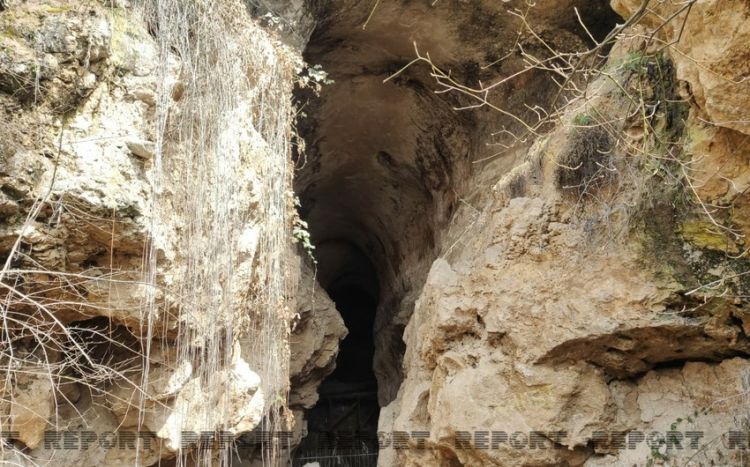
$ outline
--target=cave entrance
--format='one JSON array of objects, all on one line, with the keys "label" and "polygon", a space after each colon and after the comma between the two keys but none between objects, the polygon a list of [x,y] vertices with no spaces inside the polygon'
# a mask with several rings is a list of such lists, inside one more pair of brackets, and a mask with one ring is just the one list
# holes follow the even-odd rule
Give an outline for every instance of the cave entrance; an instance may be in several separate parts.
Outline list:
[{"label": "cave entrance", "polygon": [[[312,65],[294,99],[300,111],[297,130],[303,144],[296,146],[294,190],[300,201],[299,215],[308,225],[318,264],[318,280],[335,302],[351,335],[341,343],[336,371],[320,386],[320,403],[307,411],[308,433],[297,453],[323,465],[373,465],[377,455],[364,450],[378,443],[347,440],[361,450],[343,450],[326,438],[334,430],[375,429],[381,408],[381,431],[392,431],[394,416],[402,410],[397,394],[406,375],[403,363],[406,347],[404,334],[433,261],[440,252],[447,254],[463,240],[463,226],[483,220],[482,206],[495,195],[494,188],[500,177],[527,160],[527,123],[542,117],[537,109],[545,109],[559,97],[559,84],[544,66],[524,73],[527,53],[546,57],[550,42],[565,51],[609,32],[617,16],[608,13],[607,2],[565,1],[568,15],[549,14],[549,8],[535,8],[534,16],[547,31],[543,40],[527,30],[515,15],[508,15],[506,2],[465,2],[399,1],[379,3],[336,1],[312,2],[302,38],[305,62]],[[452,81],[483,89],[482,83],[505,82],[493,90],[492,105],[514,110],[514,115],[493,111],[463,93],[449,92],[438,84],[425,63],[407,67],[415,58],[416,47],[449,74]],[[347,461],[333,460],[339,451],[362,455]],[[597,26],[582,29],[579,20]],[[383,450],[382,464],[391,454]]]},{"label": "cave entrance", "polygon": [[375,352],[374,327],[379,298],[379,288],[375,269],[370,261],[359,249],[345,241],[328,241],[318,247],[319,280],[336,306],[349,333],[340,343],[335,369],[318,388],[319,396],[318,403],[306,412],[308,434],[296,451],[294,465],[301,466],[311,462],[318,462],[321,466],[375,466],[377,459],[377,433],[379,410],[377,381],[373,367]]}]

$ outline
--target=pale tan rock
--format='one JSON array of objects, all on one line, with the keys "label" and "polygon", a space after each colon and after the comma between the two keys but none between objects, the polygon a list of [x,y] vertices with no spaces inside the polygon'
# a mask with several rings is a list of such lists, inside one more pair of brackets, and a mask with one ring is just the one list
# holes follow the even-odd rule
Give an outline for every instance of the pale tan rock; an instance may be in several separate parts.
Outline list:
[{"label": "pale tan rock", "polygon": [[318,400],[317,388],[326,376],[334,370],[340,341],[347,335],[343,320],[325,291],[321,289],[308,265],[303,264],[297,302],[299,306],[290,339],[290,377],[292,384],[290,403],[291,407],[312,408]]},{"label": "pale tan rock", "polygon": [[154,158],[156,149],[154,143],[149,141],[137,140],[131,140],[126,142],[128,148],[134,155],[146,160],[150,160]]},{"label": "pale tan rock", "polygon": [[[745,104],[750,96],[750,82],[747,78],[749,72],[750,54],[750,31],[745,20],[750,8],[745,2],[727,2],[719,0],[700,0],[693,3],[688,11],[683,2],[669,0],[651,3],[643,23],[653,28],[665,23],[657,35],[665,42],[672,44],[668,51],[676,65],[678,78],[687,81],[699,107],[709,121],[715,125],[736,130],[745,134],[750,134],[750,123],[747,118],[747,108]],[[612,6],[621,16],[626,17],[635,12],[641,4],[641,0],[612,0]]]},{"label": "pale tan rock", "polygon": [[157,415],[155,420],[147,420],[146,425],[154,431],[158,437],[165,439],[165,448],[175,451],[184,445],[182,435],[185,431],[199,433],[215,429],[217,419],[226,426],[228,434],[234,435],[250,431],[256,427],[264,414],[265,400],[262,392],[259,387],[261,378],[251,370],[246,362],[240,359],[234,363],[230,369],[217,372],[215,382],[223,389],[219,393],[203,387],[203,383],[197,378],[190,379],[179,390],[162,422],[153,423],[161,418]]},{"label": "pale tan rock", "polygon": [[[106,408],[95,405],[90,405],[90,401],[76,408],[68,407],[62,410],[60,415],[63,429],[50,432],[46,441],[34,449],[21,455],[24,460],[20,465],[31,466],[48,463],[63,467],[106,465],[121,467],[137,465],[149,465],[158,461],[162,454],[158,441],[144,432],[139,435],[136,426],[123,426]],[[85,410],[86,416],[84,420],[76,410]]]},{"label": "pale tan rock", "polygon": [[[736,399],[746,358],[724,360],[734,355],[747,355],[750,343],[744,331],[746,301],[736,298],[732,301],[708,294],[701,312],[693,315],[674,308],[674,301],[692,289],[687,284],[697,279],[703,260],[714,246],[710,239],[701,246],[687,235],[684,226],[661,231],[659,254],[648,248],[650,231],[633,233],[621,239],[596,243],[597,235],[607,236],[612,225],[595,225],[588,234],[570,207],[581,200],[570,201],[553,182],[559,156],[569,149],[571,130],[561,127],[533,144],[525,161],[495,184],[495,195],[445,254],[434,261],[405,332],[404,379],[397,398],[381,412],[380,431],[428,432],[427,449],[392,449],[382,449],[379,465],[637,465],[664,460],[647,447],[619,451],[601,447],[594,433],[617,430],[668,431],[681,410],[694,411],[698,402]],[[731,156],[720,136],[737,131],[720,128],[694,145],[714,150],[702,152],[705,174],[718,167],[728,175],[722,186],[720,176],[697,189],[713,190],[717,197],[736,198],[746,176],[742,160]],[[528,441],[525,448],[516,449],[509,442],[490,449],[457,447],[462,435],[479,431],[519,433]],[[589,85],[591,108],[618,112],[611,88],[597,80]],[[710,440],[735,425],[729,410],[690,427],[705,430]],[[675,457],[682,463],[696,453],[708,462],[725,463],[735,453],[697,448]],[[559,449],[528,449],[532,431],[564,431],[562,439],[547,436]],[[725,276],[728,263],[719,261],[710,274]],[[524,183],[524,194],[512,193],[519,180]],[[612,60],[628,49],[615,47]],[[658,364],[674,365],[674,369],[661,369]]]},{"label": "pale tan rock", "polygon": [[[708,220],[680,219],[664,233],[659,251],[643,249],[644,238],[614,236],[606,250],[591,246],[592,232],[574,221],[573,205],[554,184],[556,164],[573,139],[568,128],[560,127],[518,154],[474,170],[471,160],[496,150],[484,137],[498,122],[479,118],[468,131],[462,117],[411,76],[384,84],[380,72],[412,57],[414,40],[439,63],[485,65],[517,38],[516,20],[506,12],[522,2],[435,3],[383,2],[377,12],[367,3],[339,0],[320,32],[332,40],[349,29],[357,34],[325,57],[338,75],[357,77],[323,98],[321,151],[332,154],[308,182],[322,212],[312,213],[321,234],[334,225],[362,245],[380,245],[373,256],[383,291],[375,338],[382,430],[425,431],[427,449],[382,450],[379,465],[644,465],[654,453],[644,446],[623,452],[595,444],[595,430],[666,430],[687,412],[716,407],[686,423],[697,428],[743,424],[745,386],[741,384],[749,353],[747,301],[718,289],[714,295],[698,287],[708,280],[724,281],[735,257],[748,246],[743,239],[706,234]],[[174,349],[176,329],[193,332],[189,355],[197,355],[215,331],[210,298],[231,290],[231,313],[239,312],[244,331],[253,324],[251,289],[263,287],[265,235],[259,213],[268,195],[264,162],[280,156],[256,129],[252,102],[238,95],[238,113],[219,136],[237,143],[228,154],[240,157],[239,186],[226,211],[244,220],[231,235],[231,279],[194,296],[199,303],[190,313],[169,306],[188,288],[181,281],[186,269],[180,234],[198,214],[181,205],[181,189],[166,182],[180,180],[182,146],[157,151],[153,129],[159,90],[176,103],[187,97],[179,56],[166,58],[165,77],[157,73],[159,51],[146,26],[122,1],[105,11],[98,2],[4,2],[14,13],[0,15],[0,105],[15,117],[0,121],[1,197],[0,251],[7,254],[20,236],[36,272],[22,276],[59,305],[54,314],[61,324],[102,318],[143,338],[144,303],[151,299],[165,306],[156,311],[155,339],[143,388],[143,357],[123,351],[114,361],[128,372],[97,381],[94,401],[84,385],[63,384],[55,395],[41,377],[12,387],[16,405],[1,407],[29,450],[3,452],[4,462],[68,465],[134,465],[135,450],[86,449],[67,452],[39,447],[40,432],[52,424],[98,431],[128,430],[142,420],[159,436],[138,461],[147,466],[174,452],[182,440],[179,431],[227,428],[233,436],[255,429],[268,407],[289,391],[295,444],[305,435],[304,411],[317,402],[317,386],[334,368],[339,341],[347,334],[340,316],[306,268],[300,288],[291,287],[280,315],[298,312],[288,336],[272,344],[290,350],[290,387],[266,394],[245,341],[229,365],[207,370]],[[747,166],[748,36],[745,2],[695,1],[682,38],[670,55],[694,98],[685,146],[695,192],[711,206],[727,207],[733,225],[750,235],[750,171]],[[489,431],[511,433],[562,430],[566,438],[544,438],[551,449],[530,450],[504,442],[495,450],[456,448],[460,432]],[[546,39],[571,51],[587,40],[569,30],[561,13],[586,2],[544,1],[528,15]],[[293,1],[280,12],[296,30],[280,32],[300,47],[314,29],[313,12]],[[549,83],[523,75],[503,97],[514,110]],[[259,49],[257,70],[276,69],[281,45],[265,34],[253,36]],[[580,109],[619,105],[602,82],[595,82]],[[34,223],[23,224],[27,208],[54,180],[53,200]],[[148,243],[156,244],[158,288],[143,283],[143,252]],[[652,26],[686,3],[653,1],[646,22]],[[735,459],[715,443],[699,454],[704,462],[730,466]],[[648,142],[644,128],[635,126],[620,129],[629,141]],[[157,153],[170,170],[152,186]],[[675,39],[682,16],[661,30],[663,40]],[[615,0],[616,9],[627,16],[641,1]],[[67,272],[80,281],[66,291],[56,272]],[[471,197],[457,192],[476,181],[481,194]],[[321,189],[321,173],[335,179],[335,189]],[[164,203],[155,210],[149,200],[155,192]],[[361,219],[340,218],[341,213],[366,213]],[[64,414],[54,419],[51,410],[56,401]],[[611,55],[624,54],[625,44],[617,44]],[[725,280],[741,287],[743,275]],[[289,88],[274,87],[286,100]],[[274,80],[263,74],[255,85]],[[242,28],[257,31],[250,20]]]},{"label": "pale tan rock", "polygon": [[[588,459],[584,466],[611,466],[637,464],[660,461],[670,465],[682,465],[689,461],[700,463],[720,463],[724,465],[737,465],[744,454],[737,447],[731,448],[731,432],[739,433],[744,429],[742,423],[746,416],[744,393],[747,389],[741,380],[749,375],[750,367],[747,360],[737,358],[726,360],[717,365],[691,361],[680,368],[651,371],[628,387],[626,398],[617,402],[619,412],[615,426],[618,431],[638,431],[647,435],[656,432],[665,437],[669,431],[675,432],[673,444],[659,446],[655,442],[651,448],[646,441],[637,442],[634,435],[632,445],[622,449],[613,449],[603,441],[595,450],[601,455]],[[614,393],[623,393],[621,389],[612,388]]]},{"label": "pale tan rock", "polygon": [[[258,253],[269,235],[262,206],[270,188],[263,178],[272,164],[288,155],[273,148],[255,126],[258,95],[272,84],[282,94],[291,88],[292,53],[253,23],[243,6],[243,33],[249,36],[258,57],[256,70],[248,71],[248,92],[237,98],[236,107],[217,137],[227,141],[222,155],[238,163],[229,174],[238,187],[224,206],[238,226],[227,237],[231,277],[222,278],[222,291],[213,285],[205,304],[191,303],[200,313],[178,313],[187,262],[183,232],[199,213],[180,202],[202,180],[191,180],[195,185],[177,184],[185,167],[192,162],[183,148],[170,143],[163,179],[156,174],[155,117],[158,91],[179,100],[171,88],[181,81],[179,56],[168,52],[161,75],[159,51],[139,10],[114,8],[97,1],[47,1],[3,3],[0,24],[0,106],[13,114],[12,121],[0,116],[0,183],[4,187],[0,202],[0,249],[4,258],[16,245],[23,245],[23,259],[11,267],[34,271],[3,279],[4,283],[22,282],[26,292],[53,308],[56,334],[71,323],[98,330],[66,359],[89,366],[83,352],[98,363],[81,376],[81,386],[64,383],[57,394],[49,390],[42,399],[43,378],[31,385],[15,385],[13,396],[20,404],[2,408],[3,420],[17,420],[20,442],[33,449],[7,457],[58,465],[151,465],[160,458],[172,455],[181,442],[180,431],[226,430],[233,436],[253,430],[272,405],[279,404],[285,387],[266,397],[258,372],[239,348],[234,362],[208,369],[187,358],[177,359],[177,322],[195,338],[180,345],[194,356],[230,322],[235,326],[230,346],[247,337],[256,305],[253,295],[265,279],[267,257]],[[67,428],[100,431],[152,430],[156,435],[150,449],[109,450],[96,447],[62,453],[39,445],[43,429]],[[52,313],[18,299],[12,310],[51,320]],[[147,283],[145,258],[151,244],[157,258],[156,285]],[[223,293],[231,316],[210,316],[211,298]],[[48,196],[48,202],[36,218],[25,221],[35,199]],[[146,318],[152,319],[152,354],[144,357],[147,342]],[[114,350],[97,347],[115,334]],[[281,335],[286,329],[286,313],[279,313]],[[289,71],[289,80],[264,76]],[[145,376],[144,358],[149,358],[149,371]],[[151,299],[158,304],[152,308],[145,306]],[[227,46],[237,37],[224,37]],[[279,249],[292,247],[283,241]]]},{"label": "pale tan rock", "polygon": [[39,445],[44,438],[44,431],[51,429],[48,420],[54,412],[55,406],[52,376],[47,377],[42,374],[27,376],[20,375],[15,389],[15,393],[10,402],[9,425],[10,431],[17,432],[19,441],[29,448],[33,449]]}]

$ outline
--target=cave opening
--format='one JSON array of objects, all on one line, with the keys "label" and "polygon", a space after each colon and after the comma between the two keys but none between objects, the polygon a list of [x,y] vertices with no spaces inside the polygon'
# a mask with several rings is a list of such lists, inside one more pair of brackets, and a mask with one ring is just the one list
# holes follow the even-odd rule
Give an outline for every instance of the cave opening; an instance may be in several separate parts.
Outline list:
[{"label": "cave opening", "polygon": [[378,418],[380,409],[377,398],[377,381],[373,367],[375,351],[374,328],[380,290],[375,269],[369,259],[355,246],[343,240],[332,240],[319,245],[319,280],[338,310],[348,331],[347,336],[340,342],[334,371],[325,379],[318,389],[319,398],[317,404],[306,412],[307,424],[307,435],[295,453],[295,465],[303,465],[307,462],[315,461],[324,465],[341,465],[334,462],[343,462],[347,465],[374,465],[377,454],[377,436]]},{"label": "cave opening", "polygon": [[[318,266],[317,279],[335,303],[350,334],[341,342],[334,372],[319,386],[320,402],[306,413],[308,434],[298,449],[294,459],[318,460],[323,465],[375,465],[378,443],[372,439],[354,440],[365,459],[341,464],[321,462],[319,446],[329,446],[330,431],[351,432],[353,427],[370,433],[389,430],[388,421],[398,409],[398,391],[404,379],[405,330],[432,263],[443,247],[457,243],[463,232],[454,226],[475,221],[484,202],[501,176],[525,160],[528,143],[514,144],[512,135],[524,133],[519,120],[485,108],[458,112],[474,102],[461,94],[440,92],[427,66],[404,67],[415,58],[415,45],[451,72],[453,79],[472,85],[514,75],[493,97],[498,104],[513,110],[524,121],[538,117],[533,108],[542,108],[555,98],[559,86],[546,70],[537,69],[519,73],[525,67],[520,51],[513,48],[523,26],[500,5],[482,4],[415,2],[387,2],[373,11],[370,5],[337,1],[316,4],[303,56],[317,77],[322,69],[328,75],[325,84],[298,90],[294,99],[301,116],[296,125],[304,147],[296,151],[294,190],[300,201],[299,216],[307,222]],[[570,0],[566,15],[552,14],[541,8],[535,10],[535,20],[546,25],[551,43],[562,50],[572,50],[588,42],[590,32],[597,41],[611,30],[616,17],[605,4]],[[544,55],[546,48],[529,38],[525,50]],[[588,32],[580,27],[574,7],[588,26]],[[512,147],[498,158],[498,147]]]}]

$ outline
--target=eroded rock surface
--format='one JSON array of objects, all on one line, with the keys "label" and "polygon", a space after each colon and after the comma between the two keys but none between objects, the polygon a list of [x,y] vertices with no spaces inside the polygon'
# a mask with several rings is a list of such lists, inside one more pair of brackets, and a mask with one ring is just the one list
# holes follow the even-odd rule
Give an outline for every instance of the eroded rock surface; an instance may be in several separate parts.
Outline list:
[{"label": "eroded rock surface", "polygon": [[[209,27],[225,27],[221,47],[230,48],[249,43],[255,70],[239,68],[218,86],[190,81],[202,72],[153,28],[147,5],[137,2],[61,1],[4,2],[0,11],[0,242],[4,266],[2,374],[4,381],[0,423],[13,444],[3,448],[3,461],[17,460],[20,465],[49,462],[59,465],[146,465],[187,452],[196,442],[184,439],[183,432],[220,431],[230,438],[252,431],[280,400],[277,391],[287,391],[288,342],[282,337],[273,351],[280,356],[276,377],[262,368],[255,335],[260,313],[259,298],[269,273],[284,277],[264,254],[293,258],[289,225],[284,224],[290,178],[286,172],[289,99],[297,56],[260,26],[241,2],[227,2],[213,10]],[[60,453],[60,447],[43,441],[46,429],[128,436],[138,431],[149,432],[129,440],[124,448],[101,446],[101,439],[85,440],[85,446]],[[186,104],[198,94],[221,96],[217,89],[242,89],[226,107],[203,106],[202,111],[219,108],[207,123]],[[211,133],[199,152],[184,136],[186,120]],[[268,320],[285,337],[289,319],[283,307]],[[225,141],[215,160],[208,138]],[[264,117],[261,100],[277,112]],[[270,216],[268,198],[281,200]],[[202,178],[185,183],[185,176],[197,172]],[[180,4],[164,4],[164,11],[179,10]],[[211,123],[229,121],[214,133]],[[269,251],[269,238],[283,239]],[[274,121],[261,126],[260,117]],[[290,293],[289,308],[296,306]]]},{"label": "eroded rock surface", "polygon": [[[744,82],[730,65],[733,81],[720,74],[721,64],[744,63],[744,43],[726,47],[746,34],[747,5],[735,4],[735,20],[716,2],[698,1],[687,21],[684,34],[691,36],[661,58],[661,86],[672,86],[682,107],[670,109],[663,100],[656,104],[649,128],[675,148],[679,157],[671,160],[683,181],[677,191],[664,190],[666,179],[654,190],[648,178],[638,178],[638,186],[647,188],[636,197],[626,188],[633,173],[617,159],[642,161],[655,156],[651,149],[633,151],[632,140],[649,149],[649,135],[643,135],[643,119],[627,119],[629,93],[653,79],[647,66],[628,71],[622,64],[649,53],[648,45],[626,33],[610,53],[606,77],[589,83],[585,99],[570,104],[566,123],[534,143],[523,160],[493,186],[493,196],[467,227],[432,265],[405,333],[404,380],[397,399],[381,411],[381,430],[430,433],[421,449],[413,438],[409,450],[382,449],[378,465],[681,465],[691,462],[736,465],[744,455],[732,438],[745,430],[743,400],[747,385],[748,323],[746,238],[744,187],[747,179],[745,133]],[[660,1],[638,32],[654,27],[681,7]],[[685,15],[655,36],[675,40]],[[617,11],[627,18],[641,2],[614,2]],[[687,191],[688,203],[674,202],[675,192]],[[688,431],[701,437],[688,449]],[[609,122],[604,133],[596,122],[601,118]],[[601,167],[617,175],[596,175]],[[673,79],[668,77],[672,61],[676,71]],[[492,432],[500,434],[488,449]],[[631,432],[625,443],[616,436]]]},{"label": "eroded rock surface", "polygon": [[299,289],[298,309],[290,338],[290,376],[292,388],[289,400],[290,407],[301,409],[308,409],[314,406],[318,399],[317,388],[326,376],[334,371],[340,342],[347,334],[347,330],[341,317],[327,293],[320,288],[309,266],[303,266]]},{"label": "eroded rock surface", "polygon": [[[296,184],[317,250],[322,284],[343,273],[380,285],[365,289],[379,298],[375,336],[381,431],[423,434],[404,449],[383,446],[380,466],[497,465],[736,465],[743,456],[726,433],[749,429],[746,394],[750,389],[747,237],[750,233],[750,152],[747,1],[650,2],[640,22],[623,30],[613,47],[601,47],[598,79],[572,79],[586,97],[559,101],[554,67],[521,72],[530,59],[591,48],[621,21],[603,3],[574,0],[481,2],[270,2],[236,10],[237,30],[222,40],[235,53],[250,40],[254,66],[232,70],[247,79],[249,90],[232,97],[236,112],[218,132],[237,164],[225,172],[233,195],[216,204],[189,203],[204,179],[184,181],[192,148],[172,132],[155,131],[201,109],[158,115],[165,100],[177,107],[197,90],[186,85],[186,57],[158,44],[159,24],[146,22],[133,2],[8,1],[0,2],[0,249],[4,256],[4,315],[0,428],[15,432],[2,460],[23,465],[148,465],[177,455],[184,430],[214,430],[218,418],[232,437],[254,430],[273,405],[298,444],[307,431],[304,410],[316,405],[318,384],[334,370],[339,343],[347,333],[340,315],[308,266],[269,252],[269,224],[286,249],[292,227],[266,200],[291,205],[291,167],[280,175],[269,162],[288,151],[288,126],[269,136],[267,129],[284,118],[264,120],[256,102],[289,103],[296,56],[282,41],[304,51],[312,67],[305,78],[322,81],[318,97],[302,91],[295,96],[310,118],[299,123],[308,148],[298,153]],[[299,276],[271,315],[282,336],[261,348],[278,352],[283,384],[266,390],[258,341],[248,338],[261,314],[254,299],[274,279]],[[63,450],[44,445],[44,431],[54,428],[100,432],[152,431],[142,448]],[[403,70],[419,51],[469,87],[507,78],[485,104],[437,86],[425,61]],[[227,234],[205,248],[206,258],[225,247],[232,252],[222,267],[189,254],[205,232]],[[613,0],[613,10],[624,18],[640,11],[641,1]],[[231,303],[226,321],[238,327],[217,326],[214,304]],[[554,102],[559,113],[531,131],[524,124],[542,116]],[[648,440],[649,433],[681,432],[681,439]],[[258,466],[262,446],[238,461]],[[224,223],[195,227],[220,210]],[[174,344],[188,332],[190,353]],[[695,448],[686,432],[702,432]],[[270,277],[281,262],[290,269]],[[205,361],[222,363],[206,371]]]}]

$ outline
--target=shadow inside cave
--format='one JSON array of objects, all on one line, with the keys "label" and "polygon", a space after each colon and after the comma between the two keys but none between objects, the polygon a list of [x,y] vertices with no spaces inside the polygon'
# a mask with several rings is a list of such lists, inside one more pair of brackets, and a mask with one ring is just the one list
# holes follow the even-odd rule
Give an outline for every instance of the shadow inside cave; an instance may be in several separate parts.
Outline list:
[{"label": "shadow inside cave", "polygon": [[377,398],[377,382],[373,369],[373,361],[375,350],[373,335],[377,298],[369,291],[356,284],[344,282],[330,286],[327,291],[340,313],[349,332],[346,338],[341,342],[334,372],[319,386],[319,402],[306,413],[308,434],[296,451],[293,466],[301,466],[316,461],[321,467],[332,466],[375,466],[377,461],[377,430],[379,409]]}]

